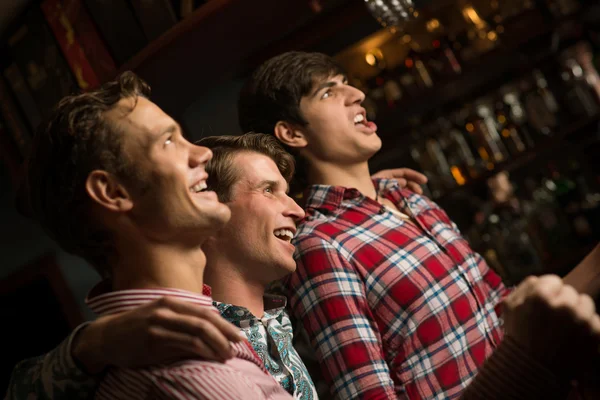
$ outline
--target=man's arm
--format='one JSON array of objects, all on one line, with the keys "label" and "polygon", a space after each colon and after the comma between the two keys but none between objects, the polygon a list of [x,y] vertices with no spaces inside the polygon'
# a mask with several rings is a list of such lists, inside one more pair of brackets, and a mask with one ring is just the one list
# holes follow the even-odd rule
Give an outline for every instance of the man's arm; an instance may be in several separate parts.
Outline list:
[{"label": "man's arm", "polygon": [[97,376],[109,365],[128,367],[146,366],[186,358],[200,357],[210,360],[223,361],[232,357],[230,341],[246,340],[238,328],[230,324],[213,311],[180,300],[165,297],[133,310],[118,314],[103,317],[79,328],[58,347],[44,356],[20,362],[13,371],[7,396],[8,400],[28,398],[29,394],[39,399],[51,399],[92,398],[97,385]]},{"label": "man's arm", "polygon": [[537,399],[565,399],[569,389],[569,381],[574,378],[598,352],[598,344],[600,340],[600,318],[597,314],[592,299],[587,295],[578,293],[556,276],[530,277],[520,284],[503,302],[506,335],[504,341],[487,361],[482,369],[463,394],[461,400],[489,400],[509,398],[518,400]]},{"label": "man's arm", "polygon": [[287,282],[291,308],[296,317],[301,320],[309,336],[325,378],[331,387],[331,391],[336,398],[377,398],[396,399],[394,383],[390,375],[389,368],[384,358],[380,334],[366,298],[364,283],[353,267],[341,257],[337,250],[325,240],[313,236],[297,242],[297,270]]},{"label": "man's arm", "polygon": [[563,278],[565,283],[574,287],[578,292],[587,294],[597,300],[600,296],[600,244],[598,244],[572,271]]}]

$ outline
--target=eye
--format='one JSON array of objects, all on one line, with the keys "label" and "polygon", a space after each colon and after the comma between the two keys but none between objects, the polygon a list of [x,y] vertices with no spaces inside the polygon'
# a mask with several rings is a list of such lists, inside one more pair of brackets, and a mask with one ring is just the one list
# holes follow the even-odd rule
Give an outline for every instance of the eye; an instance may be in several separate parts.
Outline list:
[{"label": "eye", "polygon": [[172,136],[171,136],[167,138],[164,143],[165,146],[171,144],[172,142]]},{"label": "eye", "polygon": [[273,194],[273,188],[271,187],[266,187],[265,190],[266,193]]},{"label": "eye", "polygon": [[332,93],[331,89],[329,89],[322,95],[322,99],[325,99],[331,96],[332,94]]}]

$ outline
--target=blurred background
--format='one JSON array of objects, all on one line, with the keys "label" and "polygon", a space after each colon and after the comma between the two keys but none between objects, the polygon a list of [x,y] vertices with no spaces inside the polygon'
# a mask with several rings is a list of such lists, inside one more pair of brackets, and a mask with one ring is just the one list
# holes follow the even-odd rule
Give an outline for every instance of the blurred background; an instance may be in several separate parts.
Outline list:
[{"label": "blurred background", "polygon": [[79,90],[88,91],[126,70],[133,70],[152,85],[154,101],[182,123],[191,141],[208,135],[241,133],[237,122],[236,97],[247,75],[267,58],[289,50],[321,51],[332,56],[347,70],[350,83],[366,92],[365,109],[378,126],[384,145],[372,161],[372,172],[385,168],[410,167],[423,172],[430,178],[425,192],[445,209],[471,243],[508,284],[516,284],[529,274],[568,273],[600,239],[600,6],[593,0],[205,0],[11,0],[0,2],[0,245],[3,249],[0,270],[1,317],[9,337],[0,370],[0,393],[7,386],[9,373],[16,361],[51,349],[79,323],[93,317],[82,301],[99,276],[82,260],[62,252],[35,223],[18,213],[16,196],[23,161],[34,130],[61,97]]}]

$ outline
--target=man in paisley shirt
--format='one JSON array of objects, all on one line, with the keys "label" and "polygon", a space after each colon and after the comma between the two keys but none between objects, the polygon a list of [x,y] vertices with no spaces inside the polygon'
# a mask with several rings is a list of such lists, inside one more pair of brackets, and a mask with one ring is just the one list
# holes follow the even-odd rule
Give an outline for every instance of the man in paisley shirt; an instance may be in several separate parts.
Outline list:
[{"label": "man in paisley shirt", "polygon": [[204,244],[203,248],[207,256],[207,267],[205,271],[205,282],[210,286],[216,307],[224,318],[241,328],[271,375],[295,398],[310,400],[317,398],[316,390],[304,364],[292,344],[293,335],[291,322],[286,311],[286,297],[266,294],[265,290],[270,283],[287,275],[296,268],[293,258],[294,246],[290,243],[296,229],[296,221],[304,217],[304,211],[287,195],[288,185],[294,172],[294,161],[290,154],[284,151],[275,138],[260,134],[246,134],[241,136],[223,136],[206,138],[197,143],[212,150],[214,156],[207,167],[209,178],[207,182],[208,189],[216,192],[219,199],[231,209],[231,217],[227,225]]}]

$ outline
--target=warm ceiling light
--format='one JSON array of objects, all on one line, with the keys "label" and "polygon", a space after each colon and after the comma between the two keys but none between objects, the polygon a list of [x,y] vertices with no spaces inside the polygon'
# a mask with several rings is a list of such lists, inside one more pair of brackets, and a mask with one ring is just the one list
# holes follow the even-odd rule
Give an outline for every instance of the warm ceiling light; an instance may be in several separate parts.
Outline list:
[{"label": "warm ceiling light", "polygon": [[473,7],[469,5],[463,8],[462,11],[463,16],[467,22],[470,22],[476,26],[477,28],[482,29],[486,26],[486,24],[480,17],[477,12]]},{"label": "warm ceiling light", "polygon": [[365,55],[365,61],[371,66],[375,67],[380,66],[383,61],[384,57],[382,52],[380,49],[376,48],[368,51]]},{"label": "warm ceiling light", "polygon": [[426,27],[428,31],[429,32],[433,32],[439,28],[440,27],[440,23],[438,19],[434,18],[426,22]]}]

